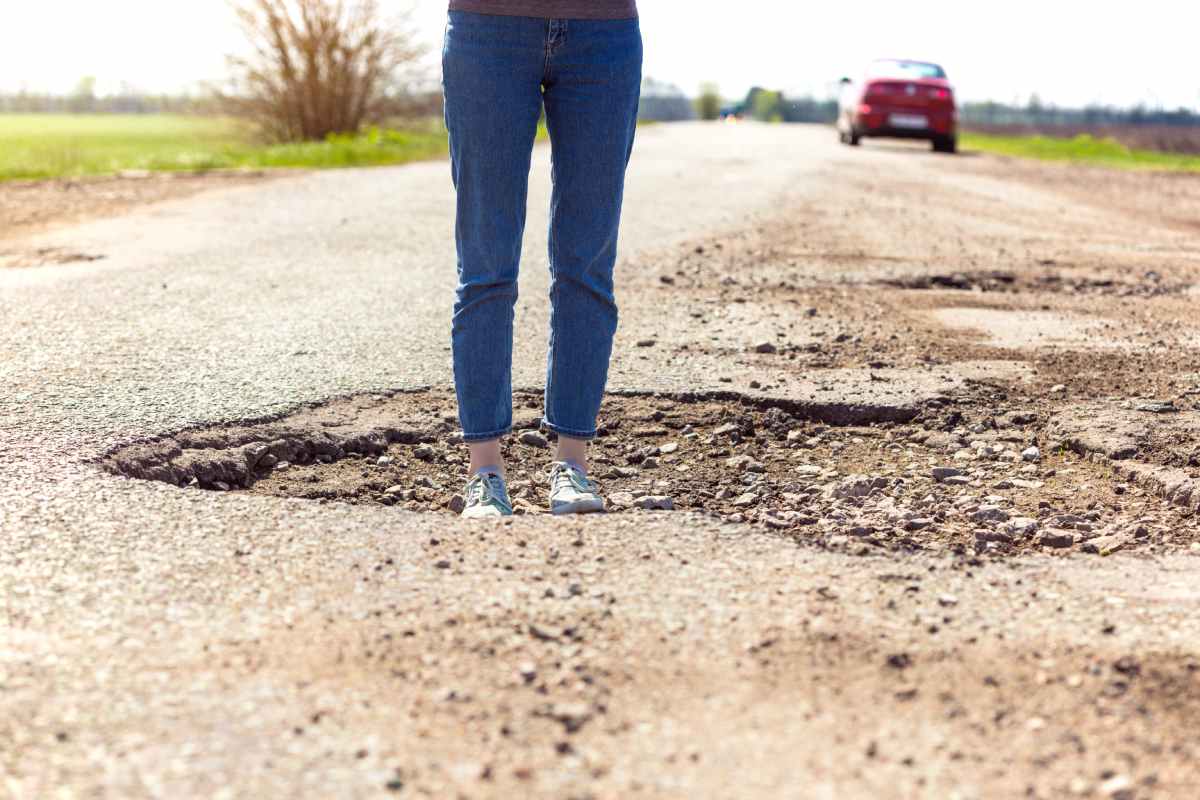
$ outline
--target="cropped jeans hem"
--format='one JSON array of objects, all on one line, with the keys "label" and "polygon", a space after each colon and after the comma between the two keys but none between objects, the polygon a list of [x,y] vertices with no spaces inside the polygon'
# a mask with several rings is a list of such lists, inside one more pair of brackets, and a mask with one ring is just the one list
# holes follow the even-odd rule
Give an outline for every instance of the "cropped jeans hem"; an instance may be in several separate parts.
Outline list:
[{"label": "cropped jeans hem", "polygon": [[543,425],[548,429],[558,435],[572,439],[586,441],[590,441],[596,438],[598,432],[594,429],[586,432],[567,428],[553,424],[547,419],[543,419]]},{"label": "cropped jeans hem", "polygon": [[499,439],[511,433],[512,429],[510,425],[510,427],[487,433],[471,434],[463,432],[463,441],[467,443],[481,443]]}]

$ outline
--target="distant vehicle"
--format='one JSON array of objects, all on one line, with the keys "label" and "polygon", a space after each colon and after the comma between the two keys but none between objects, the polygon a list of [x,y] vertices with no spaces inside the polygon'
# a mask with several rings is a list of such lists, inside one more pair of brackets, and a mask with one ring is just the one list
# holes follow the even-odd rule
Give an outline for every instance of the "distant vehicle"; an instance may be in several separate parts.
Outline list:
[{"label": "distant vehicle", "polygon": [[915,138],[929,140],[936,152],[953,153],[957,151],[957,112],[953,91],[942,67],[928,62],[893,59],[881,59],[871,63],[858,83],[843,77],[837,126],[841,143],[857,146],[863,137]]},{"label": "distant vehicle", "polygon": [[720,113],[720,119],[727,121],[739,121],[743,120],[747,111],[747,106],[743,103],[722,107]]}]

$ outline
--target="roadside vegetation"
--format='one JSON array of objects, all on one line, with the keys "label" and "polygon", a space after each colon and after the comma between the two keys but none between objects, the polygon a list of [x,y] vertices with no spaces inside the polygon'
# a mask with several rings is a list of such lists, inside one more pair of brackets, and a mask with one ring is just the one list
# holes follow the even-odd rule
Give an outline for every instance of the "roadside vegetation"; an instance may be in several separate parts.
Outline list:
[{"label": "roadside vegetation", "polygon": [[960,143],[965,148],[1003,155],[1057,161],[1066,161],[1129,169],[1151,169],[1200,172],[1200,154],[1166,152],[1129,146],[1112,137],[1099,137],[1086,133],[1080,133],[1070,137],[1058,137],[1041,134],[1008,134],[965,132],[960,135]]},{"label": "roadside vegetation", "polygon": [[440,156],[447,151],[445,130],[437,120],[408,124],[401,128],[369,128],[361,134],[329,134],[324,140],[283,143],[263,143],[249,124],[231,118],[164,114],[1,114],[0,119],[0,180],[52,178],[107,174],[130,170],[176,171],[204,171],[222,169],[289,167],[320,168],[398,164]]}]

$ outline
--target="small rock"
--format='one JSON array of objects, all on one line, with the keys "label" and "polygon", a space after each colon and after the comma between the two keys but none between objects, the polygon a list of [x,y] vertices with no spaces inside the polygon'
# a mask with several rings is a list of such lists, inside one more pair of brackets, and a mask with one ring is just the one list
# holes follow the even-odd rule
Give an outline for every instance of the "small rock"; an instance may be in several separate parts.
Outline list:
[{"label": "small rock", "polygon": [[833,491],[834,497],[841,499],[865,497],[877,486],[875,479],[865,475],[851,475],[836,486]]},{"label": "small rock", "polygon": [[1111,535],[1100,536],[1082,543],[1081,549],[1085,552],[1105,556],[1117,551],[1127,545],[1130,541],[1130,537],[1120,534],[1109,534]]},{"label": "small rock", "polygon": [[1062,384],[1057,385],[1053,386],[1049,389],[1049,394],[1065,394],[1067,390],[1066,386]]},{"label": "small rock", "polygon": [[945,594],[938,597],[938,604],[943,607],[952,607],[957,605],[958,600],[954,595]]},{"label": "small rock", "polygon": [[1039,489],[1044,486],[1044,482],[1042,481],[1022,479],[1012,479],[1010,482],[1013,487],[1030,490]]},{"label": "small rock", "polygon": [[980,530],[975,532],[976,543],[981,545],[991,543],[1011,544],[1013,540],[1011,535],[1007,532],[995,530]]},{"label": "small rock", "polygon": [[758,495],[752,492],[747,492],[742,494],[732,501],[732,505],[735,507],[747,507],[754,504],[758,499]]},{"label": "small rock", "polygon": [[664,444],[659,447],[659,452],[662,454],[668,454],[676,452],[678,449],[678,444],[674,442],[670,442]]},{"label": "small rock", "polygon": [[931,474],[935,481],[941,482],[953,477],[958,477],[963,476],[962,470],[952,467],[944,467],[934,467]]},{"label": "small rock", "polygon": [[1023,460],[1029,462],[1036,462],[1040,460],[1041,456],[1041,452],[1039,448],[1035,446],[1031,446],[1023,451],[1021,455]]},{"label": "small rock", "polygon": [[581,703],[558,703],[552,707],[548,716],[561,723],[568,734],[578,732],[592,717],[592,711],[588,705]]},{"label": "small rock", "polygon": [[538,623],[532,623],[529,628],[530,634],[536,639],[543,641],[559,641],[563,635],[563,631],[555,627]]},{"label": "small rock", "polygon": [[1073,546],[1075,542],[1075,534],[1065,531],[1053,529],[1048,529],[1038,537],[1037,542],[1044,547],[1059,548],[1069,548]]},{"label": "small rock", "polygon": [[1038,520],[1024,517],[1016,517],[1009,521],[1005,527],[1011,534],[1027,536],[1033,534],[1037,529],[1039,525]]},{"label": "small rock", "polygon": [[423,461],[429,462],[434,460],[436,453],[435,449],[430,444],[421,444],[413,452],[415,457]]},{"label": "small rock", "polygon": [[1010,516],[1007,511],[995,505],[983,505],[970,516],[973,522],[1004,522],[1009,520]]},{"label": "small rock", "polygon": [[1179,409],[1170,401],[1163,402],[1157,401],[1150,401],[1141,403],[1134,406],[1137,411],[1161,414],[1170,413],[1176,413]]},{"label": "small rock", "polygon": [[909,519],[904,524],[904,529],[907,531],[916,531],[921,530],[932,525],[934,521],[932,518],[924,517],[919,517],[917,518]]},{"label": "small rock", "polygon": [[455,514],[461,514],[465,507],[465,500],[463,496],[456,494],[450,498],[446,506],[448,510]]},{"label": "small rock", "polygon": [[1114,798],[1127,795],[1132,791],[1134,785],[1132,780],[1129,776],[1122,774],[1117,774],[1106,780],[1100,784],[1099,789],[1102,794]]},{"label": "small rock", "polygon": [[656,345],[656,340],[652,338],[647,338],[636,341],[636,345],[639,347],[652,347]]},{"label": "small rock", "polygon": [[394,485],[384,490],[384,495],[397,495],[402,494],[405,490],[404,486],[398,485]]},{"label": "small rock", "polygon": [[393,464],[393,460],[390,456],[381,456],[376,459],[376,464],[379,466],[387,466]]},{"label": "small rock", "polygon": [[650,510],[663,510],[670,511],[674,510],[674,503],[671,497],[663,495],[645,495],[635,500],[633,504],[640,508]]},{"label": "small rock", "polygon": [[611,505],[622,508],[626,508],[633,507],[635,503],[635,498],[631,492],[624,491],[612,493],[607,497]]},{"label": "small rock", "polygon": [[291,466],[290,462],[286,461],[279,461],[274,469],[281,471],[288,470]]},{"label": "small rock", "polygon": [[773,354],[778,352],[776,345],[770,342],[761,342],[755,346],[754,351],[761,354]]},{"label": "small rock", "polygon": [[229,491],[231,487],[226,483],[221,481],[217,481],[213,483],[214,490],[223,491]]},{"label": "small rock", "polygon": [[943,483],[950,486],[963,486],[971,484],[972,480],[968,476],[962,475],[957,475],[946,478]]},{"label": "small rock", "polygon": [[526,431],[519,436],[519,442],[528,446],[544,449],[548,448],[549,444],[547,440],[543,435],[536,431]]}]

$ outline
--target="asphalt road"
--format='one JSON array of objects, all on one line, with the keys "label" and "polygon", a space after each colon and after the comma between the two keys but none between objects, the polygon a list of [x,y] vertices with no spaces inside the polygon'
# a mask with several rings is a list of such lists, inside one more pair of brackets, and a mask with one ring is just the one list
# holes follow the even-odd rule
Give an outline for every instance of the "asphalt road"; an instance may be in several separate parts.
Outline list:
[{"label": "asphalt road", "polygon": [[[1184,699],[1200,642],[1195,557],[1033,560],[953,567],[950,557],[858,558],[815,551],[757,530],[668,514],[571,520],[523,519],[492,529],[389,509],[198,492],[103,474],[90,462],[119,444],[213,422],[252,420],[339,395],[450,383],[449,314],[453,282],[452,193],[444,163],[328,172],[212,192],[40,236],[37,242],[105,256],[93,262],[0,273],[0,797],[105,796],[986,797],[1120,791],[1184,797],[1197,778],[1184,751],[1128,755],[1129,741],[1182,742],[1196,707],[1156,685],[1116,702],[1108,726],[1064,676],[1136,652],[1146,673],[1169,675]],[[957,171],[910,148],[838,149],[829,131],[802,126],[657,126],[642,133],[630,174],[620,271],[632,288],[647,278],[638,268],[691,240],[756,226],[783,207],[836,192],[844,165],[896,192],[927,179],[986,201],[1000,193],[1033,213],[1051,203],[1066,216],[1137,230],[1143,219],[1011,177]],[[749,388],[751,366],[731,367],[718,353],[658,359],[631,344],[650,330],[668,341],[688,337],[686,309],[667,309],[627,292],[613,388],[686,390]],[[516,383],[537,387],[544,369],[548,152],[536,156],[518,325]],[[878,401],[903,404],[934,390],[914,378]],[[1007,719],[999,721],[984,694],[1003,693]],[[809,391],[802,378],[774,389],[781,397]],[[1021,231],[981,225],[987,236],[1020,238]],[[1179,247],[1178,231],[1162,229],[1155,242]],[[1089,747],[1071,747],[1072,731],[1086,731]]]}]

